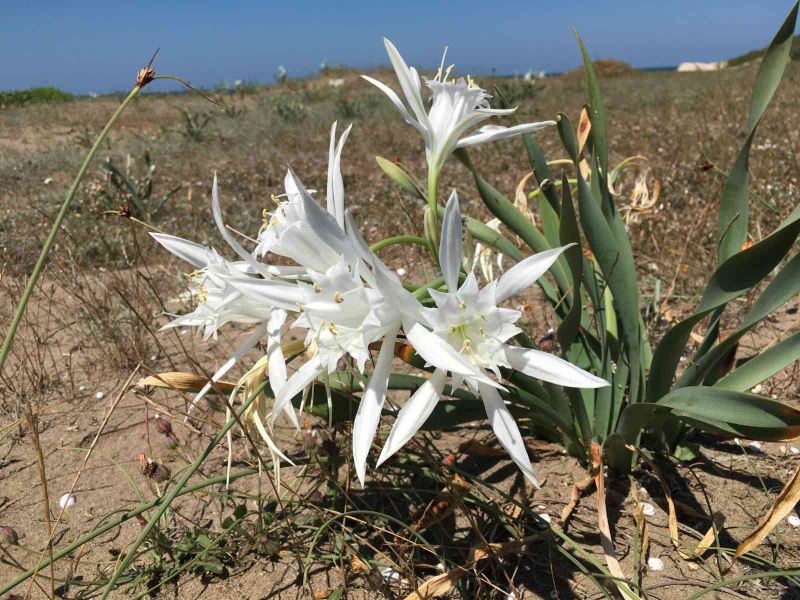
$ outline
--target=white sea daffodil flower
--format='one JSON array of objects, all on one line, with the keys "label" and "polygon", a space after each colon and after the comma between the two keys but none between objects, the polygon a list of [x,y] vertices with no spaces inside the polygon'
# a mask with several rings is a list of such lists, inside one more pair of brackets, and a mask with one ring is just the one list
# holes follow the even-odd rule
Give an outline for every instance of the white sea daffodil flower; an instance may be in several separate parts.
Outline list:
[{"label": "white sea daffodil flower", "polygon": [[[259,257],[269,252],[289,258],[309,269],[324,272],[339,260],[341,247],[332,248],[321,239],[307,217],[300,189],[302,185],[290,168],[285,177],[285,199],[275,198],[277,205],[274,211],[270,213],[265,212],[265,223],[258,237],[258,242],[254,254]],[[336,144],[336,121],[331,127],[327,183],[327,211],[335,220],[340,231],[344,229],[344,188],[340,165],[343,148],[353,125],[347,128]]]},{"label": "white sea daffodil flower", "polygon": [[[610,385],[605,381],[558,357],[541,351],[513,346],[507,342],[521,330],[514,324],[522,314],[518,311],[497,305],[522,292],[546,272],[567,247],[562,247],[538,253],[518,263],[499,278],[480,289],[473,273],[468,274],[463,284],[458,285],[462,254],[461,247],[462,227],[457,195],[454,191],[448,202],[443,219],[439,257],[447,292],[430,291],[437,308],[423,308],[424,318],[435,336],[444,341],[483,376],[479,379],[473,376],[453,373],[453,388],[458,387],[462,381],[483,400],[489,421],[499,442],[533,485],[539,487],[519,429],[498,390],[487,377],[490,372],[500,379],[500,368],[514,369],[532,377],[560,385],[581,388],[595,388]],[[435,369],[432,375],[400,409],[378,461],[378,466],[400,449],[419,429],[433,410],[441,395],[449,367],[435,355],[430,353],[423,358]],[[420,348],[410,340],[416,351]]]},{"label": "white sea daffodil flower", "polygon": [[429,170],[435,177],[448,156],[455,149],[489,142],[539,130],[554,125],[555,121],[532,122],[509,127],[487,125],[469,134],[476,126],[494,116],[502,116],[512,114],[516,109],[491,109],[488,100],[491,96],[484,90],[478,87],[471,78],[448,79],[452,66],[444,69],[444,55],[438,72],[434,79],[424,81],[432,93],[429,110],[422,96],[421,80],[415,68],[408,66],[393,44],[384,37],[384,44],[405,98],[405,102],[388,86],[366,75],[361,76],[384,92],[400,113],[405,121],[417,129],[424,139]]}]

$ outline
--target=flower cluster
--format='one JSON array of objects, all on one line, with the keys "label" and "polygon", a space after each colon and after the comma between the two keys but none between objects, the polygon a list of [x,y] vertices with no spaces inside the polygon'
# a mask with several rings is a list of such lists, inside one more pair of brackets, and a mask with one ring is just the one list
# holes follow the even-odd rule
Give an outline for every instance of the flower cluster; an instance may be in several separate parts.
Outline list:
[{"label": "flower cluster", "polygon": [[[534,486],[537,481],[519,429],[503,398],[502,369],[510,369],[559,385],[587,388],[604,386],[608,383],[553,355],[513,344],[521,312],[500,305],[529,287],[551,267],[565,247],[539,253],[522,260],[482,288],[473,272],[463,273],[462,220],[457,192],[451,193],[442,217],[438,251],[433,258],[441,269],[444,285],[429,292],[434,304],[427,306],[405,288],[397,274],[380,261],[364,240],[351,213],[346,208],[341,159],[350,127],[337,139],[335,122],[331,131],[325,209],[290,168],[285,176],[285,192],[266,215],[253,249],[248,251],[223,223],[216,176],[212,187],[212,208],[218,230],[238,259],[230,262],[215,250],[166,234],[152,234],[160,244],[197,269],[190,275],[191,291],[198,305],[191,313],[177,317],[168,326],[193,326],[203,329],[205,338],[216,337],[218,328],[227,323],[242,323],[253,330],[213,376],[212,381],[194,398],[196,402],[261,340],[267,338],[266,370],[274,398],[268,425],[282,414],[298,427],[298,419],[292,400],[314,383],[341,369],[346,359],[367,378],[352,429],[352,452],[358,479],[364,485],[368,455],[379,426],[398,340],[405,340],[425,362],[430,375],[398,412],[377,462],[379,466],[409,441],[432,413],[449,380],[451,391],[463,385],[482,400],[498,441]],[[510,112],[488,108],[488,95],[470,80],[448,81],[449,68],[426,83],[432,94],[430,110],[425,109],[418,73],[407,65],[388,39],[385,43],[407,101],[408,108],[391,89],[372,79],[390,98],[406,120],[419,130],[424,139],[430,169],[437,170],[455,148],[536,130],[550,123],[534,123],[510,128],[486,127],[463,137],[467,131],[489,117]],[[280,342],[287,329],[305,331],[303,363],[290,376]],[[291,260],[295,266],[273,265],[276,256]],[[259,431],[267,435],[259,419]]]}]

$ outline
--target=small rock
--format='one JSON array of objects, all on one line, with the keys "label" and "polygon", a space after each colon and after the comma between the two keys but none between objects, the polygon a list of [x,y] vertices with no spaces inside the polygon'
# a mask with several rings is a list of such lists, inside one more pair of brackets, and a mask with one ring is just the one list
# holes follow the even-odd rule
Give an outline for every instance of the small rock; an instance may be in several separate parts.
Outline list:
[{"label": "small rock", "polygon": [[99,400],[103,399],[105,395],[105,393],[101,391],[97,391],[95,395],[95,398]]},{"label": "small rock", "polygon": [[793,514],[788,516],[787,521],[792,527],[800,527],[800,518],[796,515]]},{"label": "small rock", "polygon": [[43,180],[44,185],[48,185],[53,182],[53,177],[48,177]]},{"label": "small rock", "polygon": [[761,443],[757,441],[751,441],[748,445],[749,449],[753,452],[759,453],[763,452],[763,448]]},{"label": "small rock", "polygon": [[792,454],[800,454],[800,449],[794,446],[790,446],[789,449]]},{"label": "small rock", "polygon": [[655,515],[656,511],[655,507],[651,504],[647,502],[641,504],[641,506],[643,514],[647,516],[651,516]]},{"label": "small rock", "polygon": [[545,513],[538,513],[538,516],[544,521],[548,523],[551,523],[551,518],[549,514]]},{"label": "small rock", "polygon": [[381,572],[381,576],[385,581],[399,582],[402,578],[401,574],[398,571],[391,567],[385,567]]},{"label": "small rock", "polygon": [[397,269],[396,270],[396,274],[400,277],[402,277],[406,275],[407,273],[406,269],[402,267],[401,267]]}]

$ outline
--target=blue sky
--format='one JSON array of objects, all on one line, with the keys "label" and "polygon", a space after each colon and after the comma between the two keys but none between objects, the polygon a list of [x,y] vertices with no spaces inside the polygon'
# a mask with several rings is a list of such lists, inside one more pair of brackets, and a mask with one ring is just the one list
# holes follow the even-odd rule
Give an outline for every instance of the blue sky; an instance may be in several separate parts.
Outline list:
[{"label": "blue sky", "polygon": [[394,41],[409,63],[430,67],[438,64],[443,46],[450,46],[448,58],[461,73],[522,73],[529,69],[560,72],[580,63],[571,28],[579,30],[594,58],[618,58],[639,67],[673,65],[686,60],[715,61],[767,44],[790,8],[790,0],[598,0],[586,2],[494,0],[454,2],[393,1],[262,2],[248,1],[152,1],[124,2],[84,0],[6,0],[0,3],[0,89],[19,89],[48,84],[77,93],[129,89],[135,71],[158,46],[162,49],[156,64],[159,73],[180,75],[201,86],[238,79],[271,82],[279,64],[285,65],[291,76],[315,72],[322,60],[363,68],[387,63],[380,39],[385,35]]}]

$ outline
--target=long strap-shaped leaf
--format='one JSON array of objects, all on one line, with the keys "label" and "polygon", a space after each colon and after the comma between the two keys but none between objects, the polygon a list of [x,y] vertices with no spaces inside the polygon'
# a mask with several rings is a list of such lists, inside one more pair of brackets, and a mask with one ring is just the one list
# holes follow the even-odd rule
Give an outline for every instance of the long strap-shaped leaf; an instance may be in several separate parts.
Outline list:
[{"label": "long strap-shaped leaf", "polygon": [[758,354],[744,364],[716,382],[715,387],[736,391],[743,391],[748,390],[791,364],[800,358],[800,332],[797,332],[774,346]]},{"label": "long strap-shaped leaf", "polygon": [[800,292],[800,252],[794,256],[770,283],[756,301],[738,329],[723,340],[686,369],[677,382],[675,387],[685,387],[691,385],[699,385],[716,364],[728,353],[732,350],[737,342],[756,325]]},{"label": "long strap-shaped leaf", "polygon": [[770,273],[781,261],[791,248],[800,233],[800,205],[792,213],[775,231],[752,246],[733,255],[720,265],[712,276],[705,290],[697,311],[691,316],[677,324],[666,333],[655,350],[647,386],[647,399],[652,402],[657,400],[668,392],[683,350],[694,327],[709,314],[746,292]]},{"label": "long strap-shaped leaf", "polygon": [[747,239],[749,203],[749,156],[752,143],[758,126],[766,109],[773,97],[789,61],[796,21],[800,2],[795,2],[784,22],[767,49],[759,68],[752,93],[748,119],[748,135],[727,178],[721,198],[718,221],[718,262],[722,263],[740,250]]},{"label": "long strap-shaped leaf", "polygon": [[800,435],[800,411],[775,400],[752,394],[706,386],[691,386],[672,391],[656,403],[641,403],[628,406],[623,413],[619,429],[628,441],[632,440],[643,427],[654,424],[659,415],[671,414],[684,422],[707,432],[731,436],[737,436],[766,441],[775,441],[791,439]]}]

